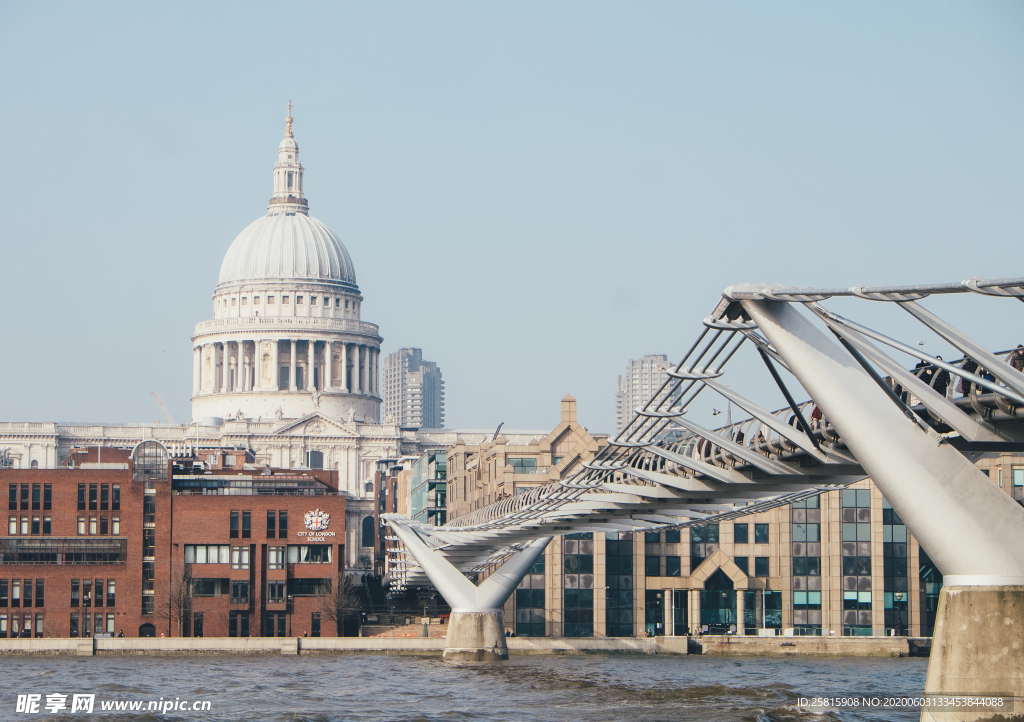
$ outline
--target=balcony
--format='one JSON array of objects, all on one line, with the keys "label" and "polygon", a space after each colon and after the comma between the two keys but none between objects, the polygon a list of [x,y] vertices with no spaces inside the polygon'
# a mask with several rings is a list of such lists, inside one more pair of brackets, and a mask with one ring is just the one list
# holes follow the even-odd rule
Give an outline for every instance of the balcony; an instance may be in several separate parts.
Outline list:
[{"label": "balcony", "polygon": [[318,317],[288,316],[260,316],[248,317],[239,317],[212,319],[198,323],[195,328],[195,336],[230,331],[243,331],[249,329],[256,331],[271,331],[278,329],[291,331],[300,330],[319,332],[349,333],[377,338],[379,334],[379,325],[359,320]]},{"label": "balcony", "polygon": [[126,559],[127,539],[36,538],[32,539],[8,538],[0,540],[0,564],[63,565],[101,565],[124,564]]}]

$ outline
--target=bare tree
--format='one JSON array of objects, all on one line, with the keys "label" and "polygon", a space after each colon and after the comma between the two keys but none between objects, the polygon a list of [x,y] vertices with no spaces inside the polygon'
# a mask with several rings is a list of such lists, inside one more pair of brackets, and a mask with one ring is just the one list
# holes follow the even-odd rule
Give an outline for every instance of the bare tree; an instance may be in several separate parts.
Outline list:
[{"label": "bare tree", "polygon": [[343,576],[332,592],[320,597],[320,613],[323,620],[335,623],[340,635],[346,618],[362,611],[364,607],[362,589],[353,581],[351,576]]},{"label": "bare tree", "polygon": [[187,570],[174,576],[171,581],[167,595],[167,603],[156,609],[157,616],[170,622],[169,634],[174,635],[175,631],[174,624],[178,625],[176,632],[180,635],[185,625],[185,618],[191,611],[192,584],[191,575]]}]

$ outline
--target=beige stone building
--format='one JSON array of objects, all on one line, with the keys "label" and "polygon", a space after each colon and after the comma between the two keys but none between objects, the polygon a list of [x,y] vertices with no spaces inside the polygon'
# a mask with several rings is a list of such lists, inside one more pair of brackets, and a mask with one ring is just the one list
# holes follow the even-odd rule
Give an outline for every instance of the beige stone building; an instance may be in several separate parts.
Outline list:
[{"label": "beige stone building", "polygon": [[575,398],[568,394],[560,401],[560,419],[558,425],[549,433],[528,442],[499,435],[480,444],[458,444],[448,449],[447,470],[447,505],[449,519],[460,516],[531,488],[566,478],[582,464],[590,460],[608,437],[604,435],[592,435],[578,422]]},{"label": "beige stone building", "polygon": [[[839,636],[927,636],[931,635],[942,576],[870,479],[841,490],[830,491],[795,504],[710,525],[645,533],[578,533],[555,538],[505,606],[508,629],[521,636],[619,636],[682,635],[696,632],[758,634],[760,628],[781,634]],[[1024,500],[1024,455],[991,453],[977,462],[995,485],[1018,501]],[[451,518],[485,503],[499,492],[479,487]],[[500,477],[509,491],[507,473]],[[465,448],[460,458],[472,457]]]}]

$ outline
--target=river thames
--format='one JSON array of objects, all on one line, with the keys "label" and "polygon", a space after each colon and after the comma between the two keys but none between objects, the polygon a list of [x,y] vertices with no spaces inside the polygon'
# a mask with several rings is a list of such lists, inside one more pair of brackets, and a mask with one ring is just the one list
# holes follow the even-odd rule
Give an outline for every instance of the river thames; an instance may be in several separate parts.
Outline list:
[{"label": "river thames", "polygon": [[[437,658],[366,655],[294,657],[192,657],[8,658],[4,660],[5,688],[0,705],[0,719],[85,719],[85,714],[16,714],[17,694],[39,694],[44,703],[49,694],[95,694],[96,717],[115,720],[461,720],[917,720],[914,710],[809,710],[798,707],[800,697],[834,696],[918,696],[923,688],[927,659],[879,658],[793,658],[673,656],[523,656],[495,665],[459,667],[447,665]],[[210,712],[99,713],[101,702],[115,700],[160,700],[210,701]]]}]

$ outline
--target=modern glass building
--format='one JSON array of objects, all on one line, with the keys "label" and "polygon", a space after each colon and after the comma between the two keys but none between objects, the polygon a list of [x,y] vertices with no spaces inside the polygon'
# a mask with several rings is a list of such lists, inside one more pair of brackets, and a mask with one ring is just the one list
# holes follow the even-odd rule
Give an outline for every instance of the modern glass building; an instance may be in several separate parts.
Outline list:
[{"label": "modern glass building", "polygon": [[[765,633],[836,636],[930,636],[943,577],[889,503],[869,479],[845,489],[827,492],[791,505],[712,525],[644,533],[575,533],[554,540],[506,606],[506,619],[515,634],[522,636],[594,637],[680,635],[691,633]],[[992,453],[977,462],[996,486],[1019,501],[1024,499],[1024,456]]]}]

